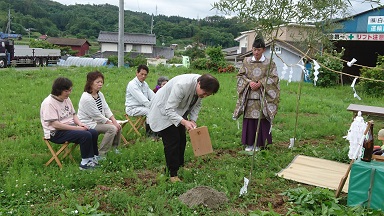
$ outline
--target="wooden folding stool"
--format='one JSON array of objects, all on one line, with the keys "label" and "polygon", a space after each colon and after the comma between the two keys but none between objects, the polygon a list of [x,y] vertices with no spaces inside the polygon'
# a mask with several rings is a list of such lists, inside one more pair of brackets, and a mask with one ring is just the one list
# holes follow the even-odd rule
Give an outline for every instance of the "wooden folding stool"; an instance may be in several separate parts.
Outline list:
[{"label": "wooden folding stool", "polygon": [[125,116],[128,121],[128,122],[131,126],[131,127],[127,133],[128,136],[131,132],[135,132],[138,136],[142,136],[141,135],[139,131],[140,127],[144,127],[145,129],[145,125],[146,117],[144,116],[128,116],[126,113]]},{"label": "wooden folding stool", "polygon": [[[130,121],[128,120],[116,120],[119,125],[120,123],[121,129],[122,132],[123,130],[124,126]],[[123,133],[121,133],[121,138],[123,141],[126,146],[128,143],[128,142],[124,136]]]},{"label": "wooden folding stool", "polygon": [[56,153],[52,147],[51,142],[43,137],[43,139],[45,143],[50,151],[52,155],[51,159],[44,165],[47,166],[54,160],[55,160],[59,167],[62,168],[62,164],[59,158],[58,157],[64,150],[64,153],[61,158],[61,160],[65,159],[68,156],[74,163],[75,161],[71,153],[76,147],[79,144],[73,143],[73,145],[71,148],[69,147],[70,143],[68,142],[66,142],[62,144],[57,144],[62,146],[61,147]]}]

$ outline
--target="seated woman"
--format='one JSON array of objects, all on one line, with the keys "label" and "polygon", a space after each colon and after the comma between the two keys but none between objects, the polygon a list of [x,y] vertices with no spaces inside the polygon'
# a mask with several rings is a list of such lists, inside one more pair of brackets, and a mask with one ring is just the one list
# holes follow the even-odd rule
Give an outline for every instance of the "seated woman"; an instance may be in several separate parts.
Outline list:
[{"label": "seated woman", "polygon": [[105,134],[101,142],[99,150],[101,156],[105,156],[112,146],[118,153],[117,148],[120,143],[121,131],[121,126],[116,120],[108,105],[102,92],[100,91],[103,85],[104,81],[104,77],[102,73],[97,71],[87,73],[87,78],[83,93],[80,99],[79,104],[78,115],[80,120],[84,123],[90,128],[95,129],[99,133]]},{"label": "seated woman", "polygon": [[162,76],[158,78],[156,87],[153,89],[154,94],[155,93],[169,81],[169,79],[167,77],[163,76]]},{"label": "seated woman", "polygon": [[90,128],[81,122],[77,116],[72,103],[69,97],[72,91],[72,82],[68,78],[60,77],[53,82],[51,93],[48,97],[45,98],[41,105],[40,113],[40,117],[44,132],[44,137],[57,144],[62,144],[67,141],[79,144],[82,158],[79,168],[83,170],[95,168],[98,162],[97,160],[98,152],[97,144],[98,138],[98,132]]}]

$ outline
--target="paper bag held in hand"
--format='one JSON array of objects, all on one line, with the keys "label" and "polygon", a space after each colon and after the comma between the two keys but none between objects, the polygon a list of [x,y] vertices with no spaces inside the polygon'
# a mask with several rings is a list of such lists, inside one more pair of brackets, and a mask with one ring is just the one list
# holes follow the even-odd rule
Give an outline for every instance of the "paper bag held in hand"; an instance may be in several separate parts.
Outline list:
[{"label": "paper bag held in hand", "polygon": [[202,126],[195,129],[190,130],[189,133],[194,153],[195,156],[199,156],[214,152],[213,151],[212,146],[209,134],[208,129],[206,126]]}]

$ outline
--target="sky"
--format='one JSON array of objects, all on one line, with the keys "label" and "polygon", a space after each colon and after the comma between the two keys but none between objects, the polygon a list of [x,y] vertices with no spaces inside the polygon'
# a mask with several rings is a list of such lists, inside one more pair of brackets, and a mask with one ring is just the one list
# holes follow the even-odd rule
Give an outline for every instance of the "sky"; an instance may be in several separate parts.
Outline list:
[{"label": "sky", "polygon": [[[212,8],[213,3],[220,0],[155,0],[124,0],[124,9],[127,10],[139,12],[143,12],[149,14],[171,16],[177,16],[189,18],[194,19],[199,19],[204,18],[208,16],[220,15],[224,16],[225,14]],[[119,0],[52,0],[60,3],[65,5],[84,4],[95,4],[97,5],[109,3],[108,4],[119,6]],[[369,10],[373,7],[368,3],[364,3],[364,0],[350,0],[353,6],[352,14],[360,13],[364,11]],[[375,4],[374,7],[378,7]]]},{"label": "sky", "polygon": [[[193,19],[204,18],[208,16],[220,15],[224,15],[221,11],[211,10],[213,3],[219,0],[155,0],[124,0],[124,9],[137,12],[143,12],[156,15],[177,16],[189,18]],[[96,5],[109,3],[108,4],[119,6],[119,0],[52,0],[66,5],[81,4],[96,4]]]}]

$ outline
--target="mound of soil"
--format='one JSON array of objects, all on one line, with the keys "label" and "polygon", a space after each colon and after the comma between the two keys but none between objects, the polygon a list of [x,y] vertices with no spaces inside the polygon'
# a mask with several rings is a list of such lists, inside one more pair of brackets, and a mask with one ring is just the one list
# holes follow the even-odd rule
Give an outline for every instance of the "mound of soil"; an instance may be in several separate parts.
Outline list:
[{"label": "mound of soil", "polygon": [[179,196],[179,200],[185,204],[190,208],[192,208],[195,206],[202,205],[211,209],[216,209],[222,204],[228,202],[228,198],[226,196],[223,192],[219,192],[209,187],[205,186],[199,186],[189,190],[183,194]]}]

